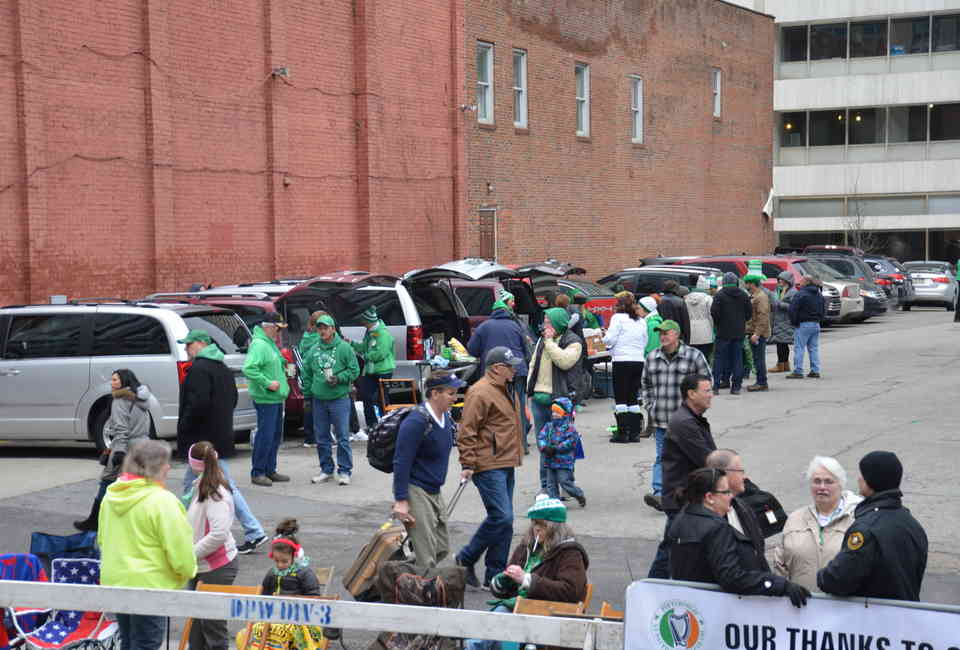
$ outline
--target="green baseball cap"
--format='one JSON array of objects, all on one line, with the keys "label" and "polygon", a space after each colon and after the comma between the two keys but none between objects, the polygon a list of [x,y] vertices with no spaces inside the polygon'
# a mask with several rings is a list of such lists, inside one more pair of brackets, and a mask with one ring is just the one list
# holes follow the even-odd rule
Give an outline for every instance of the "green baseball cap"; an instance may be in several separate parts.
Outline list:
[{"label": "green baseball cap", "polygon": [[203,342],[211,345],[214,341],[207,331],[200,329],[194,329],[189,331],[186,337],[177,341],[179,344],[189,344],[195,342]]},{"label": "green baseball cap", "polygon": [[660,325],[655,328],[655,331],[660,332],[665,332],[671,330],[682,331],[679,325],[676,321],[667,319],[663,321]]},{"label": "green baseball cap", "polygon": [[316,319],[315,323],[318,327],[320,325],[325,325],[331,327],[335,327],[336,325],[334,319],[328,314],[323,314]]}]

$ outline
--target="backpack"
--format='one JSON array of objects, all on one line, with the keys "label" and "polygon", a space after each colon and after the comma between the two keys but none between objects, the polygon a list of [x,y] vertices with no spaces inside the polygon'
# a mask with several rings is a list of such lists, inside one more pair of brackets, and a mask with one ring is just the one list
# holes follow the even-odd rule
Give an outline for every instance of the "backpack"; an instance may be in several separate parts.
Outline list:
[{"label": "backpack", "polygon": [[391,411],[384,417],[368,432],[367,451],[367,457],[370,464],[373,468],[386,473],[392,473],[396,448],[396,441],[399,428],[406,416],[417,409],[427,420],[427,425],[423,433],[426,438],[433,426],[434,420],[422,405],[412,407],[405,407]]}]

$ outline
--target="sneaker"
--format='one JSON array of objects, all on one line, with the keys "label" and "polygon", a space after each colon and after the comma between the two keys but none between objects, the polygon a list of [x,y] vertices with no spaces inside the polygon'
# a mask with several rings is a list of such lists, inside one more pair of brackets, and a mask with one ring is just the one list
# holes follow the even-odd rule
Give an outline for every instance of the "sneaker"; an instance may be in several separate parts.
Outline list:
[{"label": "sneaker", "polygon": [[307,448],[311,448],[316,447],[316,443],[306,442],[305,441],[302,445],[302,447]]},{"label": "sneaker", "polygon": [[466,585],[476,588],[481,588],[481,585],[476,575],[474,565],[462,562],[459,556],[455,556],[455,563],[456,565],[465,569],[465,581]]},{"label": "sneaker", "polygon": [[338,474],[338,484],[341,486],[346,486],[350,485],[350,475],[344,474]]},{"label": "sneaker", "polygon": [[712,393],[714,396],[718,396],[720,394],[720,390],[716,388],[715,387],[712,391]]},{"label": "sneaker", "polygon": [[579,496],[581,497],[576,497],[576,499],[578,503],[581,508],[585,508],[587,503],[585,496]]},{"label": "sneaker", "polygon": [[243,544],[237,547],[238,554],[251,554],[255,549],[269,541],[267,536],[262,536],[254,540],[244,542]]},{"label": "sneaker", "polygon": [[768,391],[769,389],[768,385],[764,384],[763,385],[759,384],[753,384],[755,385],[748,386],[747,389],[748,392],[757,392]]},{"label": "sneaker", "polygon": [[363,431],[358,431],[350,436],[350,442],[364,442],[368,441],[368,435]]},{"label": "sneaker", "polygon": [[808,379],[809,378],[821,378],[821,376],[819,372],[814,372],[812,371],[807,374]]},{"label": "sneaker", "polygon": [[316,484],[327,482],[332,479],[332,475],[322,472],[320,474],[311,478],[311,483]]},{"label": "sneaker", "polygon": [[792,379],[799,379],[804,378],[804,374],[800,373],[794,371],[786,375],[785,374],[785,378]]},{"label": "sneaker", "polygon": [[729,394],[735,396],[740,395],[741,391],[740,389],[731,389]]},{"label": "sneaker", "polygon": [[647,493],[643,499],[645,504],[654,509],[660,512],[664,511],[663,510],[662,503],[662,497],[651,493]]},{"label": "sneaker", "polygon": [[275,472],[274,472],[267,475],[270,480],[274,482],[289,482],[291,477]]},{"label": "sneaker", "polygon": [[267,487],[272,486],[273,482],[267,476],[261,475],[256,475],[251,478],[251,483],[254,485],[263,486]]}]

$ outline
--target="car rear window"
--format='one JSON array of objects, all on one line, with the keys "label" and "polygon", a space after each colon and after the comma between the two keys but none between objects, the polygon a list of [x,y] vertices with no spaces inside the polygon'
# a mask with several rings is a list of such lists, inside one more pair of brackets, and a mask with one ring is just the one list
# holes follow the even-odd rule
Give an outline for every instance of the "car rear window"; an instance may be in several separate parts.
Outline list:
[{"label": "car rear window", "polygon": [[841,276],[847,278],[857,277],[861,274],[855,264],[851,261],[836,259],[822,259],[822,263],[837,271]]},{"label": "car rear window", "polygon": [[209,304],[233,311],[241,318],[249,330],[263,322],[268,312],[266,308],[255,305],[229,304],[230,303],[220,304],[210,301]]},{"label": "car rear window", "polygon": [[864,260],[873,271],[877,273],[896,273],[897,269],[894,264],[887,260],[870,258]]},{"label": "car rear window", "polygon": [[457,294],[470,316],[485,316],[491,313],[493,304],[495,301],[495,289],[491,286],[470,287],[462,286],[457,286],[455,289]]},{"label": "car rear window", "polygon": [[305,330],[310,314],[318,310],[328,311],[335,320],[338,327],[353,326],[363,326],[358,316],[369,307],[375,307],[381,320],[387,325],[401,326],[406,324],[402,309],[396,291],[393,287],[365,287],[345,290],[341,284],[319,291],[312,289],[302,297],[294,295],[287,299],[285,315],[289,326],[286,332],[288,343],[294,345],[299,342]]},{"label": "car rear window", "polygon": [[94,322],[93,356],[165,355],[170,353],[170,345],[166,330],[158,319],[144,315],[113,313],[97,313]]},{"label": "car rear window", "polygon": [[189,329],[202,329],[206,330],[225,354],[233,354],[245,352],[250,340],[250,332],[239,317],[231,312],[211,312],[209,313],[193,313],[182,316]]},{"label": "car rear window", "polygon": [[592,282],[576,281],[568,281],[564,283],[567,287],[571,288],[576,292],[582,293],[588,296],[611,296],[611,292],[606,288],[598,284]]},{"label": "car rear window", "polygon": [[941,273],[950,274],[948,268],[941,264],[908,263],[904,265],[907,270],[911,272]]}]

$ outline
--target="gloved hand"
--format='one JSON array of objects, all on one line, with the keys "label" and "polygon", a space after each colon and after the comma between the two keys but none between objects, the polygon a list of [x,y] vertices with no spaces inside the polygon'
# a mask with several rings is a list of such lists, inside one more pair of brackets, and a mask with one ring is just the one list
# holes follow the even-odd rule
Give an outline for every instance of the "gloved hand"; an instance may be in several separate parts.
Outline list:
[{"label": "gloved hand", "polygon": [[805,606],[809,597],[811,596],[811,592],[803,586],[793,582],[787,581],[785,588],[785,594],[794,606],[799,608]]}]

